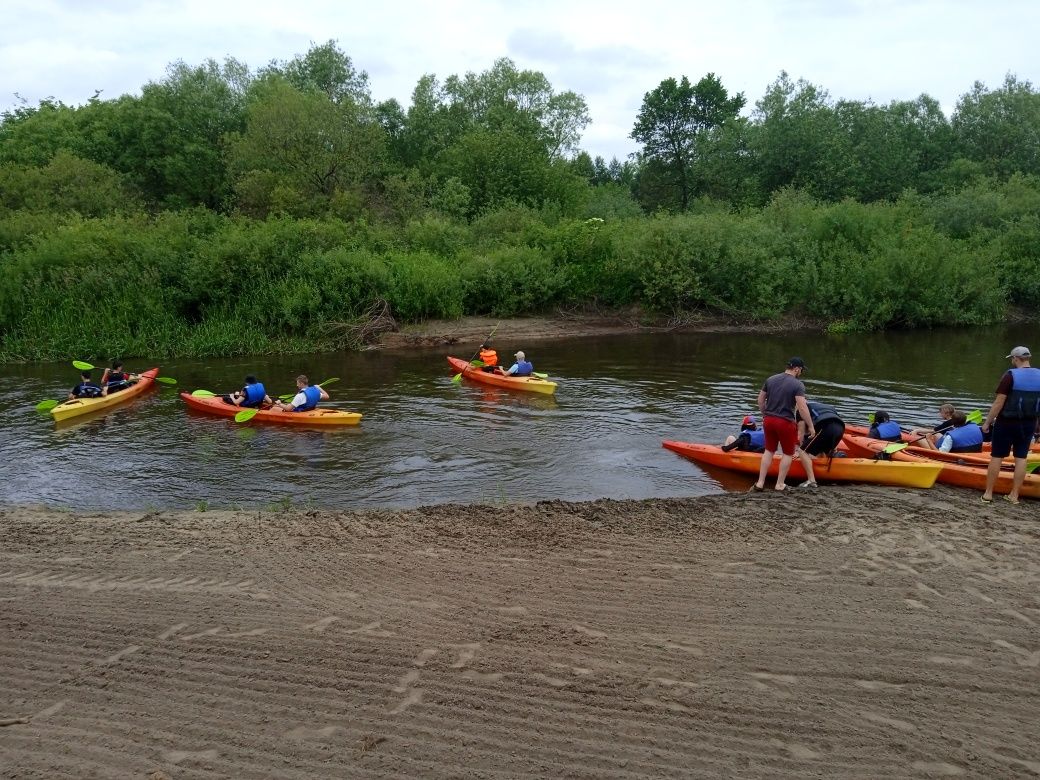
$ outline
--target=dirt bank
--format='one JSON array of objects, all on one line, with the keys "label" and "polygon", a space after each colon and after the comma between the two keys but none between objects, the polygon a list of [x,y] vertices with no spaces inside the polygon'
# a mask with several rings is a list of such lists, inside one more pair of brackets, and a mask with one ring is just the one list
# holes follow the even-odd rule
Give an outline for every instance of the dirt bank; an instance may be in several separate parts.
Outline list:
[{"label": "dirt bank", "polygon": [[1040,529],[1033,506],[982,505],[974,492],[822,487],[816,495],[732,495],[638,502],[549,503],[504,509],[448,506],[411,511],[80,515],[42,510],[0,510],[0,777],[268,778],[417,777],[1029,777],[1040,773]]},{"label": "dirt bank", "polygon": [[689,314],[680,319],[648,315],[637,309],[612,312],[558,312],[553,316],[512,318],[506,320],[478,317],[467,317],[456,320],[430,320],[424,323],[404,325],[397,331],[381,333],[372,347],[389,349],[457,344],[479,344],[497,325],[499,335],[508,334],[510,340],[525,339],[545,339],[622,333],[680,331],[693,332],[788,332],[792,330],[823,327],[818,323],[796,318],[765,322],[743,322],[706,314]]}]

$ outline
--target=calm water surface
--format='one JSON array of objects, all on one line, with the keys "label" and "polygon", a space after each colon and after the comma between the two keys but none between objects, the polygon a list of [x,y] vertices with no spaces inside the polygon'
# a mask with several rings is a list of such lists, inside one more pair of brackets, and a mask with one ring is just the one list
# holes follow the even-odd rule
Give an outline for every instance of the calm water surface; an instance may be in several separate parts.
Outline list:
[{"label": "calm water surface", "polygon": [[[501,355],[524,349],[539,371],[548,371],[560,385],[555,398],[453,383],[444,354],[468,355],[477,345],[445,349],[195,361],[176,360],[161,364],[161,374],[179,379],[179,389],[204,388],[219,392],[239,387],[246,373],[257,373],[273,394],[291,391],[296,373],[307,372],[315,382],[336,375],[329,404],[365,414],[360,427],[335,430],[300,429],[232,421],[189,412],[174,390],[162,388],[96,418],[57,424],[31,407],[40,399],[64,397],[77,378],[69,363],[0,366],[0,444],[7,456],[0,468],[0,503],[39,504],[95,509],[130,508],[256,507],[287,503],[332,507],[407,507],[444,502],[526,502],[544,499],[636,498],[698,495],[751,484],[745,477],[705,470],[661,448],[662,439],[721,442],[753,408],[761,382],[797,353],[811,369],[804,377],[810,397],[835,404],[848,422],[863,422],[870,411],[883,407],[902,423],[934,421],[938,404],[949,401],[967,410],[987,407],[1011,345],[1040,343],[1031,327],[825,337],[814,332],[779,335],[649,334],[514,343],[501,330],[495,343]],[[130,368],[141,370],[155,363],[132,360]]]}]

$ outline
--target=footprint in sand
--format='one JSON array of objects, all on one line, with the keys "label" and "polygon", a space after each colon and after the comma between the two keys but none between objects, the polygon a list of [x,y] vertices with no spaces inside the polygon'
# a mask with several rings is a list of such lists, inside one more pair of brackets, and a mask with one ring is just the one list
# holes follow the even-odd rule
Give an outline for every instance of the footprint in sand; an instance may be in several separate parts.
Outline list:
[{"label": "footprint in sand", "polygon": [[771,673],[767,672],[757,672],[751,673],[753,685],[757,690],[765,692],[770,692],[779,697],[784,698],[790,697],[791,693],[784,689],[794,686],[798,684],[798,678],[792,675]]},{"label": "footprint in sand", "polygon": [[459,658],[450,667],[454,669],[460,669],[466,667],[474,658],[477,650],[482,646],[478,643],[470,643],[455,646],[459,653]]},{"label": "footprint in sand", "polygon": [[598,639],[603,639],[608,636],[606,633],[598,630],[588,628],[580,624],[576,624],[573,626],[574,630],[587,636]]},{"label": "footprint in sand", "polygon": [[312,631],[319,634],[324,632],[331,624],[339,620],[339,618],[335,616],[329,616],[304,626],[304,630]]},{"label": "footprint in sand", "polygon": [[483,673],[470,669],[466,669],[460,674],[463,678],[480,683],[495,683],[499,682],[505,677],[505,673]]},{"label": "footprint in sand", "polygon": [[412,661],[413,665],[420,667],[425,666],[430,659],[438,653],[438,648],[426,648],[420,652],[418,656]]},{"label": "footprint in sand", "polygon": [[1017,663],[1022,666],[1035,667],[1040,666],[1040,651],[1031,652],[1018,646],[1002,640],[994,640],[993,645],[1010,651],[1017,656]]},{"label": "footprint in sand", "polygon": [[286,732],[285,736],[290,739],[299,741],[318,740],[327,739],[335,735],[340,729],[335,726],[315,727],[300,726]]},{"label": "footprint in sand", "polygon": [[416,670],[411,670],[403,675],[396,686],[392,690],[396,693],[405,693],[413,683],[415,683],[420,677],[420,671]]},{"label": "footprint in sand", "polygon": [[105,664],[109,664],[116,663],[128,656],[142,649],[140,645],[132,645],[106,658],[103,662]]},{"label": "footprint in sand", "polygon": [[964,769],[955,765],[945,762],[934,762],[916,761],[911,764],[911,768],[917,772],[936,777],[950,777],[961,776],[966,773]]},{"label": "footprint in sand", "polygon": [[788,743],[775,738],[770,741],[772,745],[787,752],[791,758],[799,760],[813,760],[821,758],[822,754],[804,745],[797,743]]},{"label": "footprint in sand", "polygon": [[867,690],[874,691],[901,690],[904,685],[877,680],[869,680],[862,679],[854,681],[854,684]]},{"label": "footprint in sand", "polygon": [[527,608],[517,605],[515,606],[502,606],[496,607],[497,611],[502,614],[512,616],[524,616],[528,614]]},{"label": "footprint in sand", "polygon": [[188,626],[188,623],[178,623],[164,630],[157,638],[160,640],[165,640],[176,634]]},{"label": "footprint in sand", "polygon": [[916,731],[916,727],[912,724],[908,722],[885,716],[881,714],[869,711],[861,711],[860,714],[865,720],[875,723],[893,728],[903,732],[911,732]]}]

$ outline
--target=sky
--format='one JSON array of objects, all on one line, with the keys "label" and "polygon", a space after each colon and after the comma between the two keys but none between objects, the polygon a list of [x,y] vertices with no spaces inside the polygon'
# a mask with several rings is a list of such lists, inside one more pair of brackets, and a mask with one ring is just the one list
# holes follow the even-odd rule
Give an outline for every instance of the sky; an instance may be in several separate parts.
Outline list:
[{"label": "sky", "polygon": [[580,145],[594,156],[623,158],[639,148],[629,135],[645,94],[666,78],[686,76],[693,82],[713,72],[731,93],[744,92],[748,113],[782,71],[826,89],[833,99],[872,100],[879,105],[928,93],[939,101],[948,115],[976,80],[996,89],[1009,72],[1036,85],[1040,80],[1036,35],[1040,28],[1040,3],[1029,0],[766,0],[755,1],[575,0],[442,0],[438,2],[326,0],[0,0],[0,112],[18,106],[18,95],[31,105],[50,97],[75,106],[100,91],[102,99],[138,92],[145,83],[162,79],[168,64],[180,59],[191,65],[233,57],[255,69],[273,60],[285,61],[333,38],[368,77],[374,101],[395,98],[406,107],[418,78],[430,72],[439,77],[487,70],[498,57],[509,57],[521,68],[543,71],[557,91],[572,90],[586,97],[592,119]]}]

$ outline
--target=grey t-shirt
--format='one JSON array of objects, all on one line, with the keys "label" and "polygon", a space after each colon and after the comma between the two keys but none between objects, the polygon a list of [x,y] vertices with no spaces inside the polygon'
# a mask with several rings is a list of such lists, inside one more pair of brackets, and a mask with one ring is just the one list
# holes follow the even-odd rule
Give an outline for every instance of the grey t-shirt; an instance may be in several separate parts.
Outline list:
[{"label": "grey t-shirt", "polygon": [[762,386],[766,394],[766,400],[763,416],[771,416],[796,421],[795,406],[797,396],[805,396],[805,386],[800,380],[788,373],[784,372],[769,377]]}]

